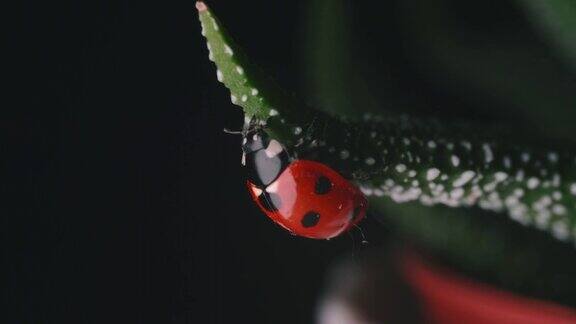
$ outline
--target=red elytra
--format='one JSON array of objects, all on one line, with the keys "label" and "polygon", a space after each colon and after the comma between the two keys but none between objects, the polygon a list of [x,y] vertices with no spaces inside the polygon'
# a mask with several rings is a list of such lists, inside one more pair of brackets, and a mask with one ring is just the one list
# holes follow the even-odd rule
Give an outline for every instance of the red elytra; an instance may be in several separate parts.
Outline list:
[{"label": "red elytra", "polygon": [[[253,199],[269,218],[295,235],[316,239],[330,239],[344,232],[357,223],[366,215],[367,200],[359,189],[335,171],[323,164],[317,162],[304,160],[297,160],[289,165],[279,176],[275,181],[266,188],[267,193],[276,195],[276,206],[275,210],[265,208],[259,198],[262,191],[248,180],[248,186]],[[318,194],[317,184],[320,178],[329,180],[329,189]]]}]

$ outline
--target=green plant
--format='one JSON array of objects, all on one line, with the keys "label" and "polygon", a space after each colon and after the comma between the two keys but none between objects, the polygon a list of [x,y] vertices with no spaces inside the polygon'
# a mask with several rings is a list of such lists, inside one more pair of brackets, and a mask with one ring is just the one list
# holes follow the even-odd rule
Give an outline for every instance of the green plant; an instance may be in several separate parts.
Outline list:
[{"label": "green plant", "polygon": [[[279,139],[295,156],[324,162],[356,182],[371,201],[371,208],[406,234],[415,238],[443,257],[504,284],[537,295],[558,285],[562,287],[544,296],[568,303],[575,294],[576,282],[571,278],[544,278],[534,283],[547,270],[541,266],[541,251],[552,251],[566,257],[574,257],[572,248],[567,245],[555,243],[535,231],[521,229],[518,224],[544,231],[556,240],[573,244],[576,233],[576,152],[571,141],[540,141],[526,140],[521,131],[510,125],[489,126],[473,122],[426,118],[383,110],[378,114],[367,113],[360,117],[354,115],[343,117],[345,108],[338,108],[341,116],[313,108],[290,96],[254,66],[233,42],[215,16],[204,3],[198,2],[202,33],[206,37],[210,58],[217,66],[217,79],[230,89],[232,103],[243,108],[247,120],[258,119],[271,137]],[[498,214],[506,214],[514,223],[503,221]],[[517,268],[530,267],[525,273],[517,274]],[[497,220],[482,221],[480,217],[493,217]],[[565,270],[570,271],[576,267],[570,263]],[[525,244],[536,238],[539,244]],[[513,266],[503,265],[509,259]],[[436,205],[458,208],[451,210]]]}]

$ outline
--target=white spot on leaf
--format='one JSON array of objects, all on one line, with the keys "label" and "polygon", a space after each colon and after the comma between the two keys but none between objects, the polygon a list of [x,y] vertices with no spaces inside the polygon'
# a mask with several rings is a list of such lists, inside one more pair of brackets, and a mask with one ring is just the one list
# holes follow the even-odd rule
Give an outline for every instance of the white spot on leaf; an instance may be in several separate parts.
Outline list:
[{"label": "white spot on leaf", "polygon": [[535,178],[536,177],[532,177],[528,179],[527,183],[527,187],[530,189],[534,189],[538,186],[540,182],[539,179]]},{"label": "white spot on leaf", "polygon": [[570,190],[571,194],[576,196],[576,183],[572,183],[570,186]]},{"label": "white spot on leaf", "polygon": [[429,181],[431,181],[438,177],[440,174],[440,170],[436,168],[430,168],[432,169],[428,169],[426,175],[426,179]]},{"label": "white spot on leaf", "polygon": [[211,19],[213,26],[214,30],[217,31],[219,30],[219,27],[214,18],[211,17]]},{"label": "white spot on leaf", "polygon": [[452,155],[451,157],[451,161],[454,167],[458,167],[460,163],[460,159],[456,155]]},{"label": "white spot on leaf", "polygon": [[555,152],[549,152],[548,154],[548,158],[550,162],[554,163],[558,162],[559,157],[557,153]]},{"label": "white spot on leaf", "polygon": [[474,171],[468,170],[461,174],[459,178],[456,179],[453,183],[453,187],[460,187],[464,185],[468,182],[476,175]]},{"label": "white spot on leaf", "polygon": [[485,157],[485,162],[488,163],[492,162],[494,158],[494,157],[493,153],[489,144],[483,144],[483,148]]},{"label": "white spot on leaf", "polygon": [[225,53],[231,56],[235,53],[233,51],[226,43],[224,46]]}]

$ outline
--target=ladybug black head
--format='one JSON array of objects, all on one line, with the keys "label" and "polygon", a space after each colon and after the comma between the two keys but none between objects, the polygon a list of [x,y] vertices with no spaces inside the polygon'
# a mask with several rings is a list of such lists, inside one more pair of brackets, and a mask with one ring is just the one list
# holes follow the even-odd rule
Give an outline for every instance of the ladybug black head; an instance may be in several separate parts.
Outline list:
[{"label": "ladybug black head", "polygon": [[268,136],[263,130],[259,129],[253,129],[248,131],[243,135],[244,137],[243,142],[242,149],[245,154],[251,153],[267,147],[270,141]]}]

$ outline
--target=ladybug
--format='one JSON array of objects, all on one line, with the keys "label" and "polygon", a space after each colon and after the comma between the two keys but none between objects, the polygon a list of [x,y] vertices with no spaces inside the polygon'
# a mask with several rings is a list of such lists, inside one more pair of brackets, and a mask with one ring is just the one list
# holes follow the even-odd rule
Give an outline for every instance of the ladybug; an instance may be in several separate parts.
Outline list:
[{"label": "ladybug", "polygon": [[247,186],[252,197],[256,203],[269,218],[295,235],[316,239],[330,239],[346,231],[364,218],[367,205],[367,200],[360,190],[338,173],[324,164],[313,161],[292,159],[281,143],[274,139],[270,139],[262,129],[253,129],[243,132],[242,161],[248,172]]}]

